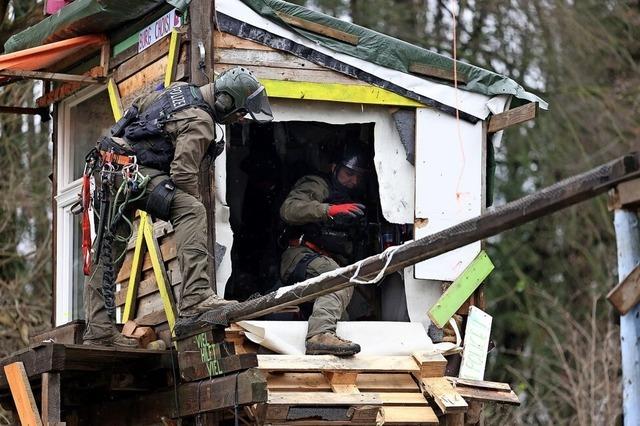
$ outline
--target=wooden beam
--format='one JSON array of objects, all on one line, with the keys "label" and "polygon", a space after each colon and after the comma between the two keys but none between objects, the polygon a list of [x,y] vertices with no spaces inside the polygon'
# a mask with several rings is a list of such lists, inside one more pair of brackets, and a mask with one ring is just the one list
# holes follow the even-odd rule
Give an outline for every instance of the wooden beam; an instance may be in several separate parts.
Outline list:
[{"label": "wooden beam", "polygon": [[339,357],[331,355],[258,355],[258,368],[262,370],[286,372],[315,372],[319,371],[326,372],[385,372],[394,373],[403,372],[419,374],[420,370],[418,365],[412,357],[408,356],[384,356],[362,355],[355,357]]},{"label": "wooden beam", "polygon": [[359,42],[359,37],[355,35],[324,25],[291,15],[282,12],[276,11],[276,14],[286,23],[292,26],[299,28],[347,43],[352,45],[357,46]]},{"label": "wooden beam", "polygon": [[418,102],[395,93],[372,85],[350,84],[306,82],[282,80],[260,79],[261,82],[265,87],[269,97],[295,99],[352,103],[379,105],[386,105],[416,107],[424,107],[424,105]]},{"label": "wooden beam", "polygon": [[494,402],[512,405],[521,405],[518,396],[511,390],[508,391],[479,388],[458,385],[454,388],[459,395],[468,400],[473,400],[487,402]]},{"label": "wooden beam", "polygon": [[109,69],[109,64],[111,53],[111,45],[108,40],[101,45],[100,63],[100,67],[102,67],[102,76],[105,77],[108,75]]},{"label": "wooden beam", "polygon": [[64,82],[84,84],[102,84],[106,81],[104,77],[94,77],[78,75],[67,74],[48,72],[39,71],[11,70],[6,69],[4,70],[0,70],[0,76],[11,77],[19,77],[31,79],[50,80]]},{"label": "wooden beam", "polygon": [[411,355],[420,366],[420,373],[419,377],[440,377],[444,376],[447,363],[446,357],[439,353],[432,353],[416,352]]},{"label": "wooden beam", "polygon": [[89,407],[85,411],[91,413],[92,418],[86,419],[86,423],[93,426],[132,425],[156,425],[165,424],[164,418],[168,420],[192,416],[203,413],[243,406],[267,402],[266,380],[263,375],[255,369],[251,369],[239,373],[223,377],[177,385],[177,395],[173,388],[160,391],[139,393],[136,397],[124,398],[108,401],[100,401]]},{"label": "wooden beam", "polygon": [[[317,372],[305,372],[301,373],[295,372],[290,373],[286,372],[267,373],[268,389],[276,391],[332,391],[331,386],[323,373]],[[355,385],[362,392],[416,392],[419,388],[411,374],[405,373],[357,373]]]},{"label": "wooden beam", "polygon": [[196,320],[186,321],[177,323],[176,334],[194,333],[201,328],[226,321],[231,322],[258,317],[278,310],[285,306],[298,305],[323,295],[356,285],[352,278],[358,270],[358,280],[372,280],[384,269],[382,275],[386,275],[427,259],[491,236],[599,195],[622,181],[636,177],[640,172],[640,154],[633,153],[604,164],[584,173],[566,179],[542,190],[502,206],[489,208],[484,214],[415,241],[408,242],[395,248],[390,260],[386,255],[375,255],[364,259],[358,264],[350,265],[293,285],[284,287],[260,297],[200,315]]},{"label": "wooden beam", "polygon": [[49,119],[49,111],[48,107],[42,107],[36,108],[24,107],[4,106],[0,106],[0,113],[10,113],[19,114],[36,115],[40,115],[43,119],[45,116]]},{"label": "wooden beam", "polygon": [[464,303],[473,293],[494,268],[494,266],[485,251],[481,251],[478,255],[449,287],[433,306],[428,310],[428,315],[431,320],[437,327],[442,328],[446,325],[449,320]]},{"label": "wooden beam", "polygon": [[[42,97],[36,99],[36,105],[40,107],[44,107],[61,100],[82,88],[84,83],[72,82],[68,83],[65,83],[51,91],[46,92]],[[97,66],[82,74],[82,76],[95,79],[102,79],[102,67]],[[81,76],[72,76],[76,78]]]},{"label": "wooden beam", "polygon": [[21,424],[32,426],[40,426],[44,423],[42,423],[32,390],[24,366],[23,362],[17,362],[4,366],[4,370],[18,414]]},{"label": "wooden beam", "polygon": [[636,266],[632,272],[626,277],[607,294],[607,298],[612,305],[613,305],[620,315],[625,315],[640,302],[640,266]]},{"label": "wooden beam", "polygon": [[631,210],[640,208],[640,179],[636,179],[620,183],[618,186],[610,191],[608,203],[608,207],[610,211],[618,209],[627,209]]},{"label": "wooden beam", "polygon": [[431,377],[429,378],[423,378],[422,380],[425,390],[434,400],[442,412],[446,414],[458,412],[463,412],[467,410],[468,406],[466,402],[456,391],[446,378],[442,377]]},{"label": "wooden beam", "polygon": [[522,106],[494,115],[490,118],[487,132],[491,134],[522,123],[535,119],[538,114],[539,106],[537,102],[532,102]]},{"label": "wooden beam", "polygon": [[[439,79],[450,81],[454,81],[454,74],[453,69],[445,69],[431,65],[422,63],[418,63],[414,62],[409,64],[409,72]],[[466,84],[467,80],[466,76],[462,73],[458,72],[456,77],[459,84]]]},{"label": "wooden beam", "polygon": [[[192,0],[189,6],[189,36],[190,40],[189,53],[189,68],[190,72],[189,79],[190,83],[200,86],[213,81],[213,68],[214,64],[213,39],[211,35],[213,24],[213,17],[215,13],[215,1],[205,0]],[[201,201],[205,207],[207,224],[207,246],[209,253],[215,253],[216,240],[215,195],[215,159],[207,154],[200,165],[199,181]],[[207,256],[208,260],[207,270],[210,283],[216,283],[215,256]],[[200,58],[202,49],[205,58]]]},{"label": "wooden beam", "polygon": [[307,405],[311,404],[316,405],[381,405],[382,401],[376,393],[363,394],[359,393],[355,394],[331,393],[327,392],[269,392],[267,403],[276,405]]},{"label": "wooden beam", "polygon": [[392,406],[390,407],[384,407],[384,425],[423,425],[439,425],[440,423],[438,418],[431,407],[410,407]]},{"label": "wooden beam", "polygon": [[61,382],[60,373],[56,372],[48,372],[42,374],[42,386],[41,393],[42,421],[45,426],[61,426],[65,424],[61,422]]},{"label": "wooden beam", "polygon": [[170,41],[168,49],[168,59],[166,73],[165,71],[164,87],[168,87],[175,79],[177,65],[179,56],[180,42],[180,33],[174,28],[171,32],[170,37]]},{"label": "wooden beam", "polygon": [[507,383],[489,381],[481,380],[463,379],[455,377],[446,376],[447,380],[456,385],[460,385],[472,387],[476,387],[480,388],[497,390],[510,391],[511,389],[510,385]]}]

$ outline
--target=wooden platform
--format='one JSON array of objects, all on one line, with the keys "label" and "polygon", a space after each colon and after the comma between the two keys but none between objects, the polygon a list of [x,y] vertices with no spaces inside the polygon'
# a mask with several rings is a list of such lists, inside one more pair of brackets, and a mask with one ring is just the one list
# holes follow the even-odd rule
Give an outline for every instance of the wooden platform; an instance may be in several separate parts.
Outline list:
[{"label": "wooden platform", "polygon": [[0,403],[10,411],[15,410],[4,372],[4,366],[18,362],[23,362],[38,407],[54,411],[42,415],[59,422],[65,422],[69,425],[117,425],[121,424],[152,425],[162,424],[162,418],[168,419],[185,418],[203,413],[267,401],[266,382],[263,374],[255,369],[248,369],[235,375],[191,383],[180,383],[176,351],[125,350],[69,344],[45,343],[33,346],[0,360]]},{"label": "wooden platform", "polygon": [[[162,351],[113,349],[72,344],[44,343],[27,348],[0,361],[0,367],[22,362],[35,397],[35,405],[52,424],[81,425],[117,425],[122,424],[151,425],[170,424],[176,420],[205,416],[209,424],[225,424],[237,415],[244,424],[269,425],[417,425],[462,424],[472,405],[481,402],[520,403],[508,384],[465,380],[444,376],[446,361],[442,355],[418,353],[408,356],[377,356],[357,355],[346,359],[327,355],[308,356],[238,354],[231,350],[226,356],[218,350],[211,360],[213,345],[204,351],[202,359],[192,360],[197,364],[215,360],[218,370],[207,377],[193,374],[203,369],[190,369],[192,377],[178,370],[179,358],[175,349]],[[14,409],[3,367],[0,371],[0,402],[8,410]]]}]

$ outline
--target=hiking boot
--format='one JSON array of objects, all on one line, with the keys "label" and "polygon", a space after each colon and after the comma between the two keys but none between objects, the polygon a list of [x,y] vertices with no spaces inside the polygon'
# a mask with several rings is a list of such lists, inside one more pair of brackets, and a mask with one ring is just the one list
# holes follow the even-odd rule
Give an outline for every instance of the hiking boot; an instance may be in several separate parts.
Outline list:
[{"label": "hiking boot", "polygon": [[138,340],[123,336],[120,332],[115,332],[114,334],[102,338],[92,339],[84,339],[83,344],[86,345],[98,346],[113,347],[125,349],[137,349],[139,346]]},{"label": "hiking boot", "polygon": [[213,294],[207,298],[187,308],[181,310],[179,314],[180,317],[191,317],[199,315],[205,312],[222,308],[231,305],[239,303],[234,300],[226,300],[222,298],[215,294]]},{"label": "hiking boot", "polygon": [[335,333],[329,332],[325,332],[312,336],[306,340],[306,355],[320,355],[325,354],[339,356],[350,356],[360,352],[360,345],[339,337]]}]

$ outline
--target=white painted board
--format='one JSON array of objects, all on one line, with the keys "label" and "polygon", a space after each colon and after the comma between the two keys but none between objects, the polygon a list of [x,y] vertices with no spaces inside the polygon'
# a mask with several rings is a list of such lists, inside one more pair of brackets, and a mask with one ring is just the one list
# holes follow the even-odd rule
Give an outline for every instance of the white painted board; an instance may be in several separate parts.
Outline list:
[{"label": "white painted board", "polygon": [[480,380],[484,380],[484,375],[485,369],[492,322],[491,316],[475,306],[471,306],[469,312],[466,325],[462,359],[458,377],[465,379]]},{"label": "white painted board", "polygon": [[[431,109],[418,108],[416,112],[415,215],[416,220],[415,238],[418,239],[450,227],[481,214],[483,201],[485,157],[485,144],[482,121],[472,124]],[[415,268],[415,278],[422,279],[454,281],[481,250],[480,242],[476,242],[417,264]]]}]

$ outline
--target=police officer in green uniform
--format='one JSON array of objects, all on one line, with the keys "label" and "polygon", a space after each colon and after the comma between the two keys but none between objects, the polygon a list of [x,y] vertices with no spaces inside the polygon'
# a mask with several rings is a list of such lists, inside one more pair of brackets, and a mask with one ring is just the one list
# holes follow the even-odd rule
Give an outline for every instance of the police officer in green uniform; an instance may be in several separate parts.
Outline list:
[{"label": "police officer in green uniform", "polygon": [[[354,231],[364,218],[365,206],[358,202],[363,193],[367,168],[364,155],[356,146],[348,146],[339,161],[332,165],[331,176],[315,175],[307,175],[298,180],[282,205],[280,212],[281,217],[288,226],[291,239],[281,259],[281,277],[284,283],[293,284],[345,265],[354,261]],[[349,356],[360,352],[360,345],[336,336],[337,321],[342,318],[353,294],[353,286],[322,296],[315,300],[312,312],[308,320],[308,330],[306,340],[306,354],[330,354],[340,356]]]},{"label": "police officer in green uniform", "polygon": [[[111,131],[111,135],[102,139],[97,150],[101,165],[109,154],[127,154],[116,158],[120,159],[135,154],[140,174],[150,179],[133,204],[126,206],[124,216],[130,220],[137,208],[143,209],[153,216],[171,222],[174,228],[179,263],[182,279],[178,312],[180,317],[191,316],[234,302],[221,299],[213,290],[207,270],[208,260],[206,211],[201,201],[198,180],[200,164],[208,150],[215,149],[215,123],[230,124],[248,115],[255,121],[264,122],[273,120],[265,89],[251,72],[241,67],[236,67],[223,73],[212,83],[199,87],[180,82],[174,83],[165,89],[137,99]],[[86,319],[85,344],[127,347],[137,347],[137,341],[120,334],[105,307],[103,276],[106,269],[114,278],[121,266],[121,260],[105,267],[101,257],[93,266],[87,280],[84,301]],[[130,231],[125,220],[121,219],[115,224],[113,246],[114,259],[125,250]],[[213,156],[220,154],[222,143]]]}]

